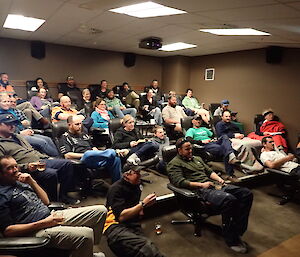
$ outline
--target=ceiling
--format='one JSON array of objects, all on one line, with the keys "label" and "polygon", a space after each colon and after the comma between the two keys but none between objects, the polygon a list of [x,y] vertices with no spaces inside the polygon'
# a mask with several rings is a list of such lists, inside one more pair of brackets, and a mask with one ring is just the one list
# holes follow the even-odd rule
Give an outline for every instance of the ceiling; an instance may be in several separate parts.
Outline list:
[{"label": "ceiling", "polygon": [[[153,1],[167,6],[185,10],[186,14],[161,17],[139,19],[127,15],[108,12],[109,9],[146,1],[145,0],[37,0],[0,0],[0,37],[28,40],[39,40],[50,43],[124,52],[155,56],[167,56],[176,55],[195,56],[260,48],[272,45],[287,47],[300,47],[300,1],[284,0],[158,0]],[[46,19],[45,23],[35,32],[29,32],[2,28],[8,13]],[[142,38],[154,36],[163,38],[163,45],[179,41],[198,45],[196,48],[171,52],[156,51],[138,48],[138,43]],[[215,28],[219,27],[249,27],[268,32],[273,36],[218,36],[197,31],[201,28]]]}]

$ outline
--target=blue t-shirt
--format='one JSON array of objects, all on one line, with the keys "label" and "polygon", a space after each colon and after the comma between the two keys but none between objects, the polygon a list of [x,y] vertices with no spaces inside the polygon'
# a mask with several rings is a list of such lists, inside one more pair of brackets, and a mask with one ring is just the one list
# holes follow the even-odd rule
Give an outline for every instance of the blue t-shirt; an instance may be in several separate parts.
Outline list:
[{"label": "blue t-shirt", "polygon": [[16,182],[16,184],[7,186],[0,185],[0,232],[3,233],[8,226],[16,224],[26,224],[38,221],[45,218],[50,215],[50,210],[41,200],[30,186],[24,183]]}]

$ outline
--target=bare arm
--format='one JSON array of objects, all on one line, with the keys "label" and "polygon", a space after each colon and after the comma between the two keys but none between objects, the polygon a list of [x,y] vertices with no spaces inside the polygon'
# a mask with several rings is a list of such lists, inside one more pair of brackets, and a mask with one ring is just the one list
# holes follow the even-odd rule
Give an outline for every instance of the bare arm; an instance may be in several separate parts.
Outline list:
[{"label": "bare arm", "polygon": [[146,207],[150,206],[155,203],[156,199],[156,195],[153,193],[154,194],[150,194],[144,198],[144,200],[140,203],[130,208],[124,209],[121,213],[119,217],[119,221],[125,221],[135,217],[138,216],[145,206]]},{"label": "bare arm", "polygon": [[203,188],[208,188],[214,184],[211,182],[203,182],[205,183],[197,182],[189,182],[189,186],[192,188],[200,188],[198,187]]},{"label": "bare arm", "polygon": [[269,161],[269,160],[265,162],[265,165],[270,168],[275,169],[280,169],[281,166],[285,163],[294,159],[296,157],[292,154],[288,154],[288,155],[275,161]]},{"label": "bare arm", "polygon": [[26,184],[30,185],[37,195],[42,201],[45,205],[49,205],[50,202],[46,192],[40,187],[36,181],[32,178],[30,174],[26,173],[23,173],[19,175],[18,180],[19,181]]},{"label": "bare arm", "polygon": [[3,233],[5,237],[9,237],[24,236],[39,230],[42,229],[52,227],[63,223],[63,217],[57,217],[56,218],[54,214],[52,214],[46,218],[39,221],[27,224],[17,224],[8,226]]},{"label": "bare arm", "polygon": [[67,120],[67,119],[70,115],[71,114],[61,113],[58,115],[58,118],[61,120]]},{"label": "bare arm", "polygon": [[80,159],[82,158],[84,154],[82,153],[69,152],[67,153],[63,156],[67,159]]},{"label": "bare arm", "polygon": [[214,172],[212,172],[210,176],[210,178],[216,181],[221,184],[224,184],[224,180]]}]

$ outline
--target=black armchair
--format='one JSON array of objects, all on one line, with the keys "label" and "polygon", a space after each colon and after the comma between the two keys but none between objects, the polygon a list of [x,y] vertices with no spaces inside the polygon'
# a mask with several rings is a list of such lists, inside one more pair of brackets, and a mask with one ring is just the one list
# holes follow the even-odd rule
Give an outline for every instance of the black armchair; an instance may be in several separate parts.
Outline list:
[{"label": "black armchair", "polygon": [[[201,230],[203,225],[208,217],[214,214],[210,207],[210,204],[202,199],[200,195],[188,189],[183,188],[179,188],[170,183],[166,185],[174,194],[177,200],[178,206],[181,212],[189,218],[186,220],[172,220],[171,223],[175,225],[176,224],[194,224],[194,236],[201,236]],[[175,157],[177,153],[176,146],[173,145],[164,147],[162,151],[163,159],[167,164],[170,161]]]},{"label": "black armchair", "polygon": [[[300,191],[300,183],[299,178],[297,175],[288,173],[277,169],[266,168],[266,170],[274,176],[275,176],[276,182],[277,185],[280,190],[284,192],[280,197],[281,199],[278,203],[279,205],[283,205],[291,201]],[[272,195],[276,196],[273,194],[272,194]]]}]

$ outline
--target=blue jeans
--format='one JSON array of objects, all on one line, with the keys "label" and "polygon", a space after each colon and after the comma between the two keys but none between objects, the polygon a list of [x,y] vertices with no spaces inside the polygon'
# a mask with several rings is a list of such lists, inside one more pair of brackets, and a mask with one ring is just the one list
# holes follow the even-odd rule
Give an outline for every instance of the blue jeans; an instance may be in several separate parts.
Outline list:
[{"label": "blue jeans", "polygon": [[215,211],[213,212],[221,213],[222,217],[222,226],[224,239],[228,246],[236,245],[240,243],[239,237],[242,236],[247,229],[248,223],[248,219],[253,199],[253,194],[249,189],[232,185],[226,185],[220,190],[213,189],[207,188],[200,188],[197,192],[203,199],[211,204],[210,207]]},{"label": "blue jeans", "polygon": [[125,116],[123,115],[129,114],[133,117],[135,118],[136,116],[137,110],[134,108],[127,108],[122,110],[121,111],[120,106],[114,106],[112,111],[118,118],[122,118]]},{"label": "blue jeans", "polygon": [[149,142],[144,142],[146,143],[141,143],[134,147],[130,149],[130,151],[128,155],[129,156],[134,153],[143,161],[148,159],[152,158],[159,149],[159,147],[157,143]]},{"label": "blue jeans", "polygon": [[115,151],[111,149],[107,149],[109,150],[99,151],[92,150],[86,151],[81,159],[81,160],[86,166],[86,167],[91,168],[106,167],[109,172],[112,178],[112,182],[118,181],[121,177],[121,161],[119,157],[117,156]]},{"label": "blue jeans", "polygon": [[212,142],[204,145],[204,150],[212,154],[217,157],[221,157],[224,158],[225,171],[229,176],[233,175],[234,172],[233,165],[229,164],[228,161],[228,157],[230,153],[234,153],[234,149],[232,148],[230,138],[229,140],[228,136],[224,135],[225,136],[221,136],[216,142]]},{"label": "blue jeans", "polygon": [[50,137],[45,136],[37,134],[35,134],[31,136],[25,136],[25,138],[33,148],[42,153],[44,153],[52,157],[58,157],[59,155],[58,151],[56,146]]},{"label": "blue jeans", "polygon": [[58,195],[57,191],[58,187],[58,183],[60,183],[60,196],[66,195],[68,191],[71,192],[74,188],[75,183],[73,165],[69,160],[59,159],[47,159],[43,160],[46,164],[46,169],[43,171],[35,171],[32,173],[33,177],[37,180],[39,184],[47,193],[51,201],[58,201]]}]

